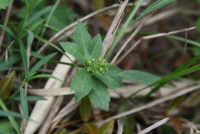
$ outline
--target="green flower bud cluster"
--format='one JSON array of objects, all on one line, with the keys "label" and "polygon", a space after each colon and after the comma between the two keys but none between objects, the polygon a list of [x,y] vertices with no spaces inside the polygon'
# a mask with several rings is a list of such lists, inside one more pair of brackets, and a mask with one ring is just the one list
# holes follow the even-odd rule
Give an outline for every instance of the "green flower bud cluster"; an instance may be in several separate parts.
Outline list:
[{"label": "green flower bud cluster", "polygon": [[86,66],[87,72],[94,73],[101,73],[99,74],[105,75],[106,72],[109,66],[109,63],[104,59],[99,59],[95,61],[94,59],[91,59],[86,62]]}]

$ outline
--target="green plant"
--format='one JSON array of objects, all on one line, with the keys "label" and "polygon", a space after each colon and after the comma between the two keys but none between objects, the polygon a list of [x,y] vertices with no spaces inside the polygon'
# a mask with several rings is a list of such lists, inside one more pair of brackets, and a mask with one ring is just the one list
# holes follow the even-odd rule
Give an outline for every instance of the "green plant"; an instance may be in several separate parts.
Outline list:
[{"label": "green plant", "polygon": [[[119,41],[124,35],[129,26],[133,24],[141,18],[150,13],[176,0],[158,0],[153,3],[146,9],[135,19],[133,20],[134,17],[144,0],[138,0],[136,6],[134,3],[123,26],[119,30],[114,41],[109,49],[106,51],[104,57],[101,35],[99,34],[92,38],[91,37],[86,29],[80,21],[78,21],[74,36],[75,43],[67,42],[60,42],[61,47],[70,54],[74,56],[81,64],[70,63],[64,63],[50,60],[58,53],[53,53],[52,51],[57,50],[68,57],[61,49],[49,40],[45,39],[47,35],[45,31],[50,31],[51,35],[59,31],[67,25],[71,23],[76,14],[63,6],[59,6],[60,0],[57,0],[56,3],[52,6],[47,5],[47,1],[37,0],[24,0],[26,6],[25,6],[19,11],[17,15],[21,20],[20,25],[11,19],[8,26],[0,25],[1,29],[6,30],[6,43],[0,44],[0,48],[7,51],[6,49],[9,48],[8,60],[4,60],[0,62],[0,72],[4,77],[0,80],[0,116],[7,117],[18,134],[22,133],[19,128],[19,123],[13,117],[30,120],[29,116],[30,110],[28,107],[28,101],[43,100],[48,100],[42,97],[26,95],[26,89],[27,83],[36,78],[52,78],[61,81],[63,81],[49,74],[38,74],[37,71],[45,64],[49,62],[53,62],[57,64],[61,64],[70,65],[75,67],[79,70],[73,77],[71,81],[71,90],[75,90],[75,101],[81,101],[79,109],[81,118],[84,122],[82,129],[88,133],[106,133],[111,134],[114,126],[114,120],[111,120],[103,125],[99,128],[93,123],[87,122],[90,118],[92,109],[91,104],[95,107],[99,107],[107,111],[109,111],[110,96],[108,90],[110,88],[116,91],[116,89],[122,86],[122,79],[124,79],[147,85],[146,87],[132,94],[128,97],[122,100],[117,109],[120,114],[130,109],[130,107],[125,103],[129,98],[148,87],[154,87],[151,91],[144,96],[140,101],[148,98],[151,94],[156,92],[162,87],[173,87],[173,85],[167,83],[174,79],[176,79],[185,75],[199,70],[200,65],[189,67],[198,60],[200,56],[197,56],[181,66],[171,74],[165,77],[156,76],[149,73],[138,70],[133,70],[123,71],[118,67],[108,62],[108,60]],[[15,76],[14,71],[6,76],[3,75],[9,67],[20,66],[19,63],[23,66],[24,72],[21,73],[22,83],[18,84],[16,93],[11,92],[10,93]],[[124,129],[127,129],[123,132],[131,133],[133,130],[134,118],[133,114],[120,119],[125,123]],[[14,100],[20,101],[22,114],[17,113],[9,110],[9,103]],[[49,49],[50,54],[45,53],[46,57],[37,52],[40,47],[42,41],[52,47]],[[0,1],[0,9],[5,9],[11,2],[11,0],[7,1],[3,0],[3,5]],[[166,38],[172,38],[180,41],[184,41],[186,39],[170,35]],[[199,43],[188,39],[187,42],[195,46],[200,47]],[[68,131],[62,128],[58,133],[65,133]],[[0,133],[5,133],[8,128],[4,128]],[[33,58],[37,58],[38,62],[31,62]],[[11,43],[14,39],[14,44]],[[197,54],[198,50],[195,48]],[[63,14],[69,14],[64,16]]]},{"label": "green plant", "polygon": [[75,40],[77,44],[68,42],[62,42],[60,43],[63,49],[76,58],[82,63],[84,64],[84,68],[82,69],[78,68],[79,70],[72,79],[71,88],[73,90],[75,90],[75,95],[76,101],[80,101],[83,97],[88,96],[90,100],[95,107],[100,107],[107,111],[109,110],[109,104],[110,98],[109,93],[107,89],[107,86],[113,89],[114,89],[118,88],[122,86],[122,83],[119,74],[122,70],[117,67],[112,65],[109,65],[105,59],[101,59],[100,56],[102,52],[102,40],[100,36],[100,35],[95,36],[92,40],[89,34],[80,21],[78,21],[78,24],[75,33]]}]

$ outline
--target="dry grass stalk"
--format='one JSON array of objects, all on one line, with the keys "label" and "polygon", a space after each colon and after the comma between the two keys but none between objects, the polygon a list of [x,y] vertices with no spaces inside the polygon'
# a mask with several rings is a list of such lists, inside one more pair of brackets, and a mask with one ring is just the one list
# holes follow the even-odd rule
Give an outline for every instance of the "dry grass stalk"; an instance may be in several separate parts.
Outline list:
[{"label": "dry grass stalk", "polygon": [[158,99],[148,103],[146,105],[131,109],[130,110],[119,114],[111,117],[101,122],[98,122],[97,125],[101,125],[105,123],[106,122],[107,122],[112,119],[117,119],[127,115],[135,113],[140,111],[154,106],[165,102],[178,97],[194,91],[200,89],[200,85],[196,85],[198,86],[191,86],[193,87],[183,89],[175,93],[168,95],[164,97],[162,97]]},{"label": "dry grass stalk", "polygon": [[119,58],[115,64],[116,65],[120,63],[134,48],[144,40],[156,38],[165,36],[175,34],[182,32],[184,32],[189,31],[195,29],[195,27],[189,27],[191,28],[187,28],[183,29],[170,32],[166,33],[162,33],[151,35],[145,36],[140,38],[130,49]]},{"label": "dry grass stalk", "polygon": [[[24,134],[31,134],[35,133],[35,132],[42,123],[44,120],[47,114],[48,114],[51,107],[55,99],[55,97],[47,97],[45,98],[49,100],[43,101],[37,101],[37,102],[31,114],[30,118],[36,121],[37,123],[30,121],[28,121],[27,126],[25,129]],[[52,75],[62,80],[65,80],[66,76],[67,75],[70,68],[70,66],[63,65],[58,63]],[[44,88],[46,89],[51,88],[57,88],[61,87],[63,83],[57,80],[50,78],[47,82]],[[67,57],[63,55],[60,61],[63,62],[70,62],[68,58]],[[69,57],[73,60],[75,59],[71,56]]]},{"label": "dry grass stalk", "polygon": [[123,124],[120,123],[118,119],[118,129],[117,134],[122,134],[123,132]]},{"label": "dry grass stalk", "polygon": [[55,116],[56,115],[60,108],[60,106],[63,101],[64,96],[60,96],[58,97],[57,97],[50,111],[51,111],[48,116],[47,118],[42,125],[40,130],[38,134],[47,134],[48,130],[52,123],[52,121]]},{"label": "dry grass stalk", "polygon": [[[72,91],[71,92],[70,87],[63,87],[63,88],[45,89],[30,89],[29,88],[28,93],[32,95],[45,96],[57,96],[66,95],[70,95],[74,94],[74,91]],[[140,84],[136,85],[124,86],[120,88],[115,91],[114,91],[111,89],[109,89],[109,91],[111,98],[120,98],[121,96],[126,97],[130,96],[131,94],[136,92],[146,87],[146,85],[141,85]],[[159,95],[161,96],[165,96],[177,91],[183,88],[185,88],[192,85],[190,82],[182,81],[174,81],[173,84],[176,88],[161,88],[159,91]],[[151,88],[146,88],[146,89],[138,93],[137,96],[143,96],[145,95],[153,89]],[[154,95],[153,93],[152,95]]]},{"label": "dry grass stalk", "polygon": [[[5,20],[3,25],[6,26],[7,26],[9,18],[10,18],[10,16],[13,4],[13,0],[8,7],[7,11],[5,17],[6,15]],[[3,40],[5,32],[6,31],[2,28],[1,34],[0,37],[0,53],[1,51],[1,47]]]},{"label": "dry grass stalk", "polygon": [[166,123],[169,119],[170,118],[166,118],[164,119],[160,121],[159,121],[152,125],[140,132],[137,134],[145,134],[158,127]]},{"label": "dry grass stalk", "polygon": [[125,9],[127,5],[129,0],[126,0],[122,3],[121,4],[116,14],[114,19],[113,20],[111,25],[107,33],[105,39],[104,37],[103,46],[103,51],[101,57],[104,57],[105,54],[111,45],[112,45],[115,34],[117,30],[122,19],[125,12]]},{"label": "dry grass stalk", "polygon": [[[144,24],[144,26],[148,26],[156,23],[162,20],[165,20],[166,18],[170,18],[176,15],[182,11],[181,8],[176,8],[172,9],[165,11],[162,12],[154,15]],[[143,20],[139,20],[136,22],[126,30],[126,32],[130,32],[137,28],[138,26],[142,21]]]},{"label": "dry grass stalk", "polygon": [[80,102],[75,102],[75,98],[73,97],[70,101],[65,107],[61,109],[59,113],[54,118],[51,122],[52,122],[51,126],[48,132],[48,134],[49,134],[55,129],[55,125],[56,127],[60,122],[64,116],[65,116],[74,110],[79,106]]},{"label": "dry grass stalk", "polygon": [[114,64],[118,57],[124,49],[128,44],[135,36],[139,31],[147,20],[151,17],[152,14],[151,14],[147,16],[137,28],[129,37],[120,49],[117,53],[113,59],[110,64]]}]

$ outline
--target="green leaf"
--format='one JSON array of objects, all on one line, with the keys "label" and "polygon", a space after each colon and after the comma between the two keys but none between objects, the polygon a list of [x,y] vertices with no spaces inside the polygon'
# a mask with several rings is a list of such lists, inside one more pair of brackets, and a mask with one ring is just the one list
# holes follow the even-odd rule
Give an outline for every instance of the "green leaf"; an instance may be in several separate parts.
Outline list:
[{"label": "green leaf", "polygon": [[28,14],[39,4],[42,0],[25,0],[28,11]]},{"label": "green leaf", "polygon": [[27,45],[29,47],[30,47],[32,43],[34,38],[34,34],[32,33],[33,32],[27,29],[26,30],[28,34]]},{"label": "green leaf", "polygon": [[9,97],[11,88],[12,88],[12,86],[15,76],[15,72],[13,72],[7,76],[2,78],[0,81],[0,98],[3,100],[7,99]]},{"label": "green leaf", "polygon": [[144,16],[154,11],[155,11],[160,8],[177,0],[158,0],[156,1],[145,9],[134,21],[129,24],[129,27],[131,25]]},{"label": "green leaf", "polygon": [[[38,24],[38,26],[40,25],[45,21],[46,21],[47,15],[48,13],[48,16],[51,11],[53,7],[51,4],[50,6],[46,6],[39,9],[31,15],[29,19],[28,19],[26,24],[29,26],[31,25],[30,29],[32,30],[32,27],[35,27],[35,29]],[[22,16],[25,14],[22,12],[23,11],[19,12],[19,16],[20,18],[24,18],[26,16]],[[43,18],[43,20],[40,19]],[[45,15],[46,17],[44,17]]]},{"label": "green leaf", "polygon": [[24,45],[21,40],[19,41],[20,45],[20,49],[21,57],[23,62],[25,74],[25,76],[27,76],[28,70],[28,62],[26,50],[24,46]]},{"label": "green leaf", "polygon": [[100,34],[99,34],[93,38],[89,46],[89,54],[91,59],[95,59],[95,60],[99,59],[100,56],[102,52],[102,40]]},{"label": "green leaf", "polygon": [[12,0],[0,0],[0,9],[6,9],[6,7],[7,7],[11,4]]},{"label": "green leaf", "polygon": [[36,53],[38,52],[32,51],[31,53],[31,57],[32,56],[36,58],[42,59],[44,56],[40,54]]},{"label": "green leaf", "polygon": [[72,79],[71,86],[72,91],[73,90],[75,90],[75,97],[76,101],[78,101],[84,97],[89,94],[92,89],[93,85],[93,81],[91,75],[85,70],[87,69],[81,69],[80,71],[79,69],[79,73],[78,71]]},{"label": "green leaf", "polygon": [[113,128],[114,130],[114,119],[111,120],[102,125],[99,129],[99,134],[112,134]]},{"label": "green leaf", "polygon": [[196,46],[192,47],[192,51],[193,55],[197,56],[200,55],[200,47],[194,47]]},{"label": "green leaf", "polygon": [[[15,35],[14,32],[9,28],[5,26],[0,24],[0,27],[3,28],[6,32],[8,32],[12,37],[15,37]],[[1,3],[1,2],[0,2]],[[0,5],[1,5],[1,4]]]},{"label": "green leaf", "polygon": [[9,111],[4,111],[0,110],[0,117],[8,117],[8,116],[20,118],[24,118],[28,120],[30,118],[27,118],[27,117],[15,112]]},{"label": "green leaf", "polygon": [[[38,28],[43,24],[45,20],[44,19],[40,19],[42,20],[39,20],[33,24],[31,25],[29,29],[32,31],[36,29],[37,28]],[[28,26],[28,23],[27,24]]]},{"label": "green leaf", "polygon": [[64,81],[52,75],[48,74],[38,74],[40,75],[35,75],[31,76],[27,79],[25,80],[28,81],[29,81],[33,79],[40,78],[52,78],[57,80],[61,82],[65,82]]},{"label": "green leaf", "polygon": [[[127,115],[123,117],[122,116],[119,120],[121,124],[122,122],[123,126],[123,133],[128,134],[133,134],[131,133],[135,130],[133,130],[135,125],[135,122],[134,115],[132,114],[128,115]],[[118,112],[119,114],[126,111],[130,110],[130,105],[129,107],[128,103],[124,103],[123,105],[120,105]]]},{"label": "green leaf", "polygon": [[88,48],[91,42],[91,38],[88,32],[81,22],[78,20],[77,29],[76,27],[75,34],[75,38],[76,42],[80,48],[84,53],[84,55],[86,59],[90,59],[89,55]]},{"label": "green leaf", "polygon": [[108,68],[108,69],[106,73],[107,76],[115,76],[119,75],[122,71],[121,69],[116,66],[112,65],[111,64]]},{"label": "green leaf", "polygon": [[27,75],[28,77],[32,74],[34,73],[41,67],[46,63],[53,57],[58,53],[53,53],[44,57],[38,62],[34,65]]},{"label": "green leaf", "polygon": [[198,18],[195,22],[196,29],[199,33],[200,31],[200,18]]},{"label": "green leaf", "polygon": [[88,97],[89,96],[84,97],[81,101],[80,108],[79,107],[81,118],[84,122],[88,121],[89,117],[90,118],[92,107],[91,108],[91,103]]},{"label": "green leaf", "polygon": [[84,123],[83,126],[83,130],[88,134],[99,134],[98,131],[98,130],[94,123]]},{"label": "green leaf", "polygon": [[110,96],[108,91],[106,85],[96,78],[94,76],[93,80],[94,82],[94,86],[92,91],[90,92],[89,97],[90,100],[95,107],[99,107],[107,111],[109,110],[109,108]]},{"label": "green leaf", "polygon": [[116,89],[122,86],[122,82],[120,77],[117,75],[113,76],[109,76],[110,73],[107,75],[108,74],[104,75],[98,73],[94,73],[94,76],[99,79],[105,84],[112,89]]},{"label": "green leaf", "polygon": [[1,98],[0,99],[0,104],[1,108],[5,111],[1,111],[0,109],[0,116],[6,117],[4,116],[8,117],[8,118],[12,125],[15,129],[17,132],[17,134],[22,134],[21,130],[20,130],[19,126],[13,117],[15,115],[21,115],[19,114],[14,112],[10,112],[6,106],[3,102]]},{"label": "green leaf", "polygon": [[23,113],[26,118],[30,117],[29,116],[29,113],[27,100],[26,95],[23,88],[20,88],[20,100]]},{"label": "green leaf", "polygon": [[55,133],[56,134],[66,134],[67,133],[66,129],[62,128],[64,129],[62,129]]},{"label": "green leaf", "polygon": [[11,56],[6,60],[1,61],[0,64],[0,72],[1,74],[4,70],[5,72],[5,69],[10,67],[15,63],[17,63],[20,59],[21,61],[21,57],[18,55],[14,55],[13,57]]},{"label": "green leaf", "polygon": [[[58,6],[55,10],[53,14],[50,19],[48,24],[53,27],[55,27],[55,28],[60,30],[67,26],[68,25],[72,23],[77,15],[77,14],[70,9],[71,8],[64,5],[58,5]],[[47,15],[49,14],[47,11]],[[66,15],[63,15],[64,14]]]},{"label": "green leaf", "polygon": [[12,124],[8,121],[4,120],[0,122],[0,133],[3,134],[15,134],[17,133],[12,130]]},{"label": "green leaf", "polygon": [[86,58],[85,60],[83,52],[77,44],[68,42],[60,42],[60,44],[64,50],[68,52],[68,53],[72,55],[77,59],[84,64],[86,62]]},{"label": "green leaf", "polygon": [[[27,101],[33,101],[44,100],[48,100],[46,98],[39,96],[26,96]],[[20,101],[20,97],[16,97],[12,98],[12,100],[15,100]]]},{"label": "green leaf", "polygon": [[161,80],[161,78],[155,75],[151,74],[150,73],[137,70],[132,70],[128,71],[125,71],[121,73],[120,74],[121,78],[128,80],[134,81],[145,85],[149,85],[159,80]]}]

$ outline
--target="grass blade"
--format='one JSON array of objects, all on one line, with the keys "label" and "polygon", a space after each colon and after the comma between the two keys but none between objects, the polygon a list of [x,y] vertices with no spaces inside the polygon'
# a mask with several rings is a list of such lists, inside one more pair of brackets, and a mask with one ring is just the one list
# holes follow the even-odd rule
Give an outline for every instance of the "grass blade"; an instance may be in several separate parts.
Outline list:
[{"label": "grass blade", "polygon": [[[171,80],[172,80],[174,79],[190,73],[200,70],[200,69],[197,68],[199,67],[194,66],[194,67],[195,68],[194,69],[189,68],[189,69],[189,70],[188,73],[182,75],[181,74],[188,71],[185,70],[188,70],[188,69],[185,68],[187,68],[191,65],[196,61],[199,59],[200,59],[200,55],[198,56],[197,56],[188,61],[178,68],[168,76],[160,80],[161,82],[153,89],[146,95],[143,99],[147,98],[152,94],[158,90],[167,83]],[[171,79],[166,80],[167,81],[161,81],[166,78],[168,77]],[[177,77],[176,74],[174,77],[173,75],[178,73],[179,73],[180,73],[180,75],[180,76]],[[200,66],[200,65],[196,65],[199,66]],[[179,72],[183,72],[181,73]],[[172,76],[171,78],[170,77],[171,76]]]},{"label": "grass blade", "polygon": [[61,82],[65,82],[64,81],[52,75],[48,74],[38,74],[40,75],[35,75],[28,78],[27,81],[29,81],[33,79],[40,78],[52,78],[57,80]]},{"label": "grass blade", "polygon": [[162,7],[175,1],[177,0],[158,0],[152,4],[149,6],[147,6],[149,7],[145,9],[134,21],[129,24],[130,25],[128,26],[133,25],[133,23],[134,23],[141,18],[146,15]]},{"label": "grass blade", "polygon": [[15,37],[15,35],[13,31],[9,28],[5,26],[0,24],[1,29],[2,28],[7,32],[13,37]]},{"label": "grass blade", "polygon": [[27,76],[28,70],[28,61],[25,47],[24,46],[24,45],[21,40],[19,41],[20,45],[20,50],[21,56],[23,63],[25,72],[25,76]]},{"label": "grass blade", "polygon": [[27,42],[27,46],[30,47],[32,43],[34,38],[34,34],[32,33],[33,32],[27,29],[26,30],[28,34]]},{"label": "grass blade", "polygon": [[29,116],[29,113],[27,100],[26,95],[23,88],[20,88],[20,100],[23,113],[26,118],[30,117]]},{"label": "grass blade", "polygon": [[14,112],[10,112],[7,108],[5,104],[3,102],[1,98],[0,99],[0,105],[4,111],[0,110],[0,116],[3,116],[8,117],[11,123],[15,129],[17,133],[18,134],[22,134],[22,132],[21,132],[19,127],[17,123],[13,117],[15,116],[19,116],[19,117],[23,118],[23,116],[19,114]]},{"label": "grass blade", "polygon": [[40,61],[36,63],[30,71],[27,76],[29,77],[30,75],[34,73],[42,66],[46,63],[53,57],[58,53],[53,53],[51,54],[47,56],[46,56],[40,60]]}]

